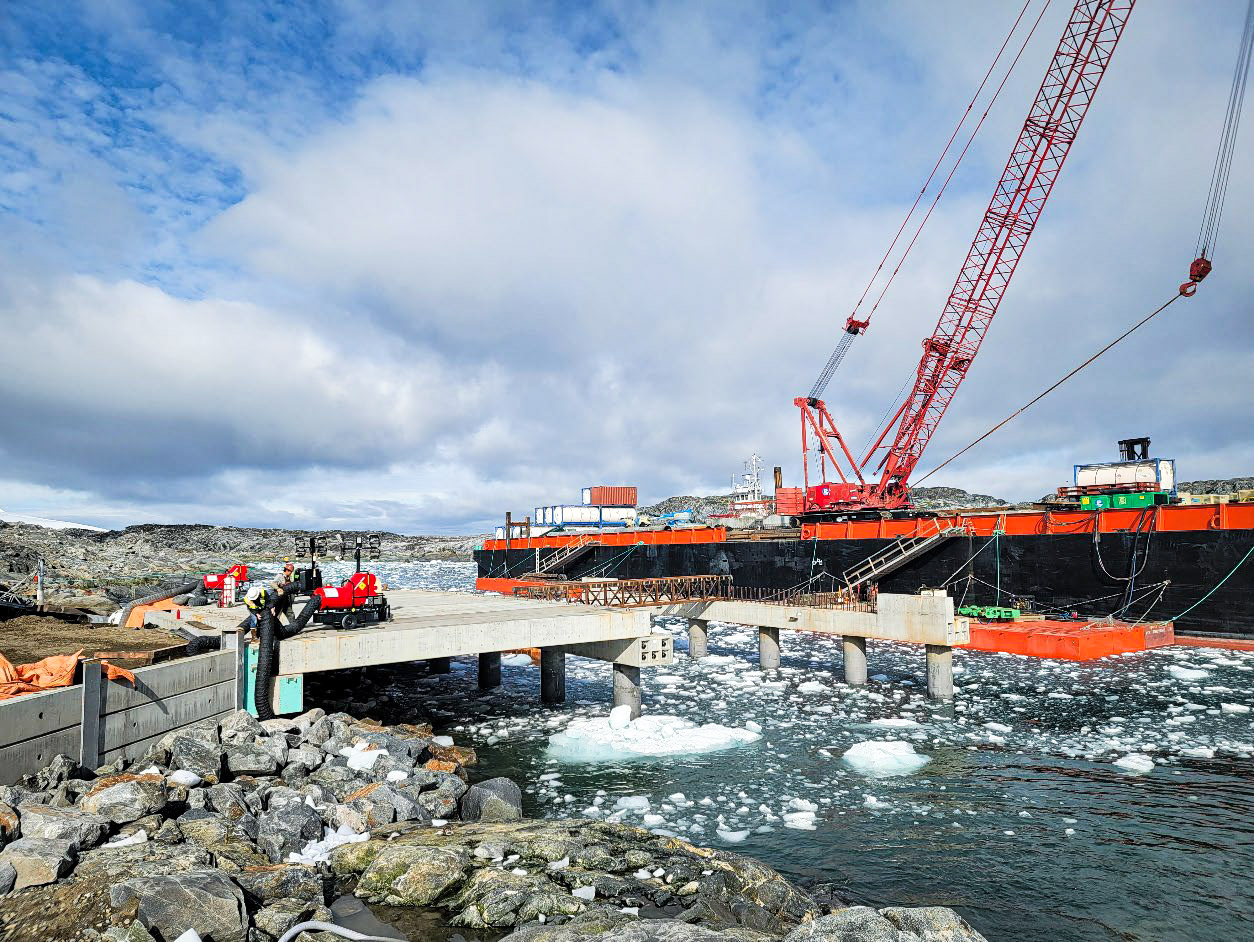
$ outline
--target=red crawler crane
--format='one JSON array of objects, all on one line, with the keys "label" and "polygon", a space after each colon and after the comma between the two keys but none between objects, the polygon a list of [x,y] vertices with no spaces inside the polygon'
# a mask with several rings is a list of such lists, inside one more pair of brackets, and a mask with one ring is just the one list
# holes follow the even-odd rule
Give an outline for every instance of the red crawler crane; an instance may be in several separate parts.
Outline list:
[{"label": "red crawler crane", "polygon": [[[1045,77],[932,336],[923,341],[923,353],[912,390],[860,463],[854,459],[820,396],[853,337],[867,329],[867,319],[849,318],[841,341],[810,395],[793,400],[801,411],[803,463],[807,512],[826,512],[867,508],[890,509],[909,506],[908,480],[973,361],[1038,220],[1121,35],[1135,0],[1077,0]],[[809,440],[812,435],[819,452],[822,483],[811,486],[809,478]],[[894,427],[893,442],[873,470],[864,474]],[[827,467],[829,460],[840,481],[828,481]]]}]

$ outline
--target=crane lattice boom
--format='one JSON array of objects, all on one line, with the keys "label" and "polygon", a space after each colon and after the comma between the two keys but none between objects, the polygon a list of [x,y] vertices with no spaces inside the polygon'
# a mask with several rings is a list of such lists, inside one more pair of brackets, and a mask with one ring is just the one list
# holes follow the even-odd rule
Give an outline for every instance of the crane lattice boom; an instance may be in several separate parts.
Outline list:
[{"label": "crane lattice boom", "polygon": [[[899,411],[859,465],[854,463],[822,401],[808,396],[794,401],[802,409],[803,449],[808,451],[807,430],[817,438],[825,483],[811,488],[806,455],[807,508],[817,510],[864,506],[893,508],[908,503],[907,483],[963,379],[967,375],[1063,165],[1120,38],[1135,0],[1077,0],[1040,88],[932,335],[923,341],[923,352],[912,389]],[[886,453],[872,471],[867,471],[894,426],[895,433]],[[826,479],[826,461],[831,460],[842,482],[832,486]],[[852,473],[843,473],[831,440],[837,441]]]}]

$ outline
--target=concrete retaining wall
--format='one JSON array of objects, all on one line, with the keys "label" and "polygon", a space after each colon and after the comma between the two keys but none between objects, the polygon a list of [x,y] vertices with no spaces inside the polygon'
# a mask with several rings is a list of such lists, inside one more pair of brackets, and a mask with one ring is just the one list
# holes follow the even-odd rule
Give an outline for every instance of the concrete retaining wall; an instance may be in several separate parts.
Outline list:
[{"label": "concrete retaining wall", "polygon": [[242,651],[236,645],[236,633],[223,634],[223,650],[135,670],[136,686],[104,680],[98,660],[83,661],[83,682],[78,685],[0,702],[0,784],[12,784],[23,775],[39,770],[60,753],[91,769],[119,757],[136,758],[168,732],[231,712],[243,706]]}]

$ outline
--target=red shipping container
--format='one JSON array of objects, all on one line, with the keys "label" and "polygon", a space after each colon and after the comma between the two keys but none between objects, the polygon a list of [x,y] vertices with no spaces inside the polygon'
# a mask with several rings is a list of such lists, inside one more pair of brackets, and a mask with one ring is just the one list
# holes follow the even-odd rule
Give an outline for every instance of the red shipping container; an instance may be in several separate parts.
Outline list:
[{"label": "red shipping container", "polygon": [[637,488],[633,486],[593,486],[583,488],[582,495],[582,501],[584,505],[597,506],[625,506],[635,507],[637,503]]},{"label": "red shipping container", "polygon": [[803,488],[778,488],[775,495],[775,513],[784,516],[795,516],[804,513]]}]

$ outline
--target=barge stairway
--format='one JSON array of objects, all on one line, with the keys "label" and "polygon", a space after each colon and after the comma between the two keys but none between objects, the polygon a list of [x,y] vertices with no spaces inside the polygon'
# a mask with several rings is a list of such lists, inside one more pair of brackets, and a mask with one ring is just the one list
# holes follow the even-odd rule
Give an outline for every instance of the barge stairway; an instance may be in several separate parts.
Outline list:
[{"label": "barge stairway", "polygon": [[884,550],[873,555],[844,573],[843,578],[847,588],[854,589],[867,582],[875,581],[889,574],[911,560],[921,555],[940,543],[967,532],[964,526],[951,526],[926,536],[910,538],[899,538]]},{"label": "barge stairway", "polygon": [[536,571],[528,575],[531,577],[550,578],[558,574],[568,564],[591,550],[599,541],[594,534],[583,534],[569,543],[555,550],[542,560],[537,562]]}]

